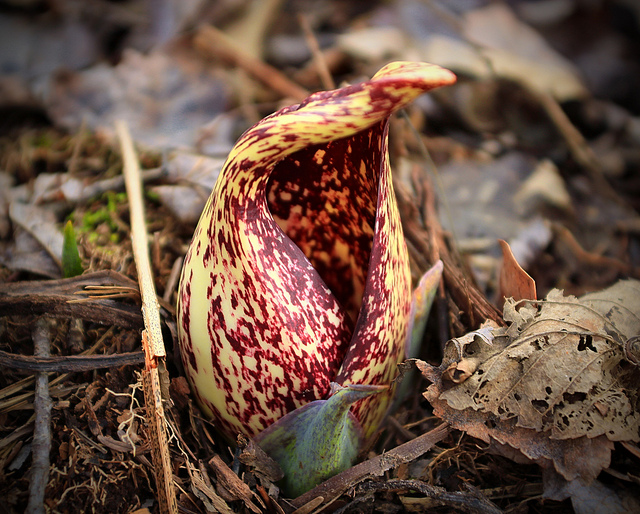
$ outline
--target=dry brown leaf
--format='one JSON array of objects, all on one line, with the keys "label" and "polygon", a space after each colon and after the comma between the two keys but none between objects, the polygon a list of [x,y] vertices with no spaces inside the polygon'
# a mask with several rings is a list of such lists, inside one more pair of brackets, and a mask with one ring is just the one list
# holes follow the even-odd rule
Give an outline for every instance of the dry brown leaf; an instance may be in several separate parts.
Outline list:
[{"label": "dry brown leaf", "polygon": [[[563,296],[561,291],[553,290],[543,302],[507,300],[503,315],[510,327],[492,329],[493,340],[478,337],[449,341],[441,366],[437,368],[422,362],[419,367],[432,383],[424,395],[433,405],[435,414],[453,425],[484,441],[504,445],[500,453],[518,453],[545,466],[551,465],[569,481],[577,477],[594,479],[602,468],[608,466],[613,441],[640,441],[639,383],[640,371],[625,358],[624,347],[626,341],[640,332],[640,281],[622,281],[604,291],[587,295],[581,299]],[[465,381],[456,385],[447,380],[446,370],[470,358],[479,362],[476,371]]]},{"label": "dry brown leaf", "polygon": [[514,300],[531,299],[536,299],[537,297],[535,281],[520,265],[513,254],[510,245],[505,241],[500,238],[499,243],[501,247],[503,259],[499,280],[500,298],[513,298]]}]

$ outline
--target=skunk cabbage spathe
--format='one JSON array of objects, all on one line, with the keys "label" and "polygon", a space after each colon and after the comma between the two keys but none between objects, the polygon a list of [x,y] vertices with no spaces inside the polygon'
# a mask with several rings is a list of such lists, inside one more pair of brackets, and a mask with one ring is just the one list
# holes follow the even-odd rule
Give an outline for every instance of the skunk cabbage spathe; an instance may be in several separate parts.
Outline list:
[{"label": "skunk cabbage spathe", "polygon": [[[386,65],[370,81],[312,95],[300,104],[277,111],[246,131],[232,149],[198,224],[182,272],[177,309],[179,340],[186,373],[200,407],[230,439],[240,433],[254,437],[281,417],[315,400],[325,400],[330,394],[331,384],[390,385],[397,372],[397,364],[406,357],[412,297],[409,263],[393,187],[387,145],[389,116],[428,90],[455,82],[453,73],[431,64],[399,62]],[[388,389],[360,400],[350,408],[367,438],[373,434],[387,411],[393,390]]]}]

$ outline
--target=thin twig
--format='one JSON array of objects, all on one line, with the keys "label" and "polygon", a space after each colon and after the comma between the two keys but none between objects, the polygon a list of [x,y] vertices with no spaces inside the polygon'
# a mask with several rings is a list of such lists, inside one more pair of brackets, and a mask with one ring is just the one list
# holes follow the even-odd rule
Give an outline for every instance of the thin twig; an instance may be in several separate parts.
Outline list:
[{"label": "thin twig", "polygon": [[142,302],[142,309],[144,321],[150,344],[151,358],[166,357],[166,352],[163,344],[159,311],[160,307],[156,295],[149,256],[148,238],[144,213],[142,189],[142,183],[139,166],[130,134],[128,128],[124,122],[118,121],[115,126],[120,140],[124,164],[125,183],[129,201],[132,244],[138,277]]},{"label": "thin twig", "polygon": [[[21,394],[17,394],[31,387],[35,380],[34,375],[23,379],[0,390],[0,414],[8,411],[28,401],[34,393],[33,391]],[[79,354],[83,356],[95,354],[103,346],[105,341],[113,336],[113,327],[111,327],[91,347]],[[69,373],[64,373],[53,379],[49,384],[50,388],[57,386],[65,381],[69,377]],[[2,443],[0,440],[0,450],[2,447]]]},{"label": "thin twig", "polygon": [[434,486],[418,480],[408,480],[394,479],[381,482],[369,482],[359,485],[356,490],[359,494],[382,491],[389,492],[400,492],[416,491],[432,499],[437,503],[469,513],[480,514],[500,514],[502,510],[476,490],[465,492],[460,491],[450,492],[443,488]]},{"label": "thin twig", "polygon": [[[133,305],[101,299],[87,299],[87,288],[95,286],[115,286],[136,295],[138,289],[136,283],[120,274],[109,269],[92,273],[87,273],[76,277],[56,280],[10,282],[0,285],[0,316],[44,314],[50,317],[57,317],[88,320],[107,325],[138,329],[142,326],[142,322],[139,309]],[[78,303],[80,293],[85,295],[84,302]]]},{"label": "thin twig", "polygon": [[160,369],[166,371],[164,360],[166,354],[162,337],[159,306],[153,279],[149,255],[148,238],[144,214],[141,175],[133,144],[127,125],[119,120],[116,124],[116,131],[120,140],[124,164],[123,170],[130,208],[132,243],[139,283],[142,302],[142,310],[145,329],[142,333],[142,344],[145,354],[145,370],[142,372],[147,419],[152,447],[152,455],[157,488],[157,499],[161,514],[178,512],[166,431],[166,423],[162,401]]},{"label": "thin twig", "polygon": [[263,61],[244,52],[227,36],[221,31],[211,26],[203,26],[197,32],[194,39],[195,46],[210,55],[221,58],[240,68],[245,70],[252,76],[283,96],[292,98],[300,102],[309,95],[308,91],[289,79],[278,70]]},{"label": "thin twig", "polygon": [[618,204],[627,207],[626,203],[621,198],[605,177],[602,165],[584,137],[571,121],[557,101],[551,94],[540,94],[538,97],[541,104],[547,113],[549,117],[565,140],[570,151],[574,158],[587,172],[597,190],[605,196],[614,201]]},{"label": "thin twig", "polygon": [[[28,504],[25,512],[29,514],[45,514],[44,502],[46,486],[48,482],[50,462],[49,455],[51,448],[51,431],[50,427],[52,403],[49,393],[48,373],[37,373],[35,380],[35,395],[34,402],[35,424],[32,448],[32,464],[30,472],[29,497]],[[40,318],[36,323],[33,334],[34,350],[35,356],[45,358],[50,357],[50,336],[47,318]]]},{"label": "thin twig", "polygon": [[70,158],[67,172],[68,176],[73,176],[77,171],[80,152],[83,142],[84,144],[86,125],[86,117],[83,116],[80,127],[77,132],[76,136],[74,138],[72,153]]},{"label": "thin twig", "polygon": [[577,261],[589,266],[606,269],[613,269],[620,273],[638,278],[640,278],[640,270],[618,259],[590,252],[583,248],[572,233],[565,227],[558,223],[552,223],[552,229],[559,240],[565,243]]},{"label": "thin twig", "polygon": [[307,17],[301,13],[298,16],[298,20],[303,30],[307,44],[312,54],[315,67],[324,89],[329,90],[335,89],[336,86],[323,53],[322,52]]},{"label": "thin twig", "polygon": [[169,276],[166,283],[165,290],[163,297],[163,300],[168,303],[171,302],[172,294],[177,288],[179,281],[180,274],[182,267],[183,261],[183,257],[178,257],[174,262]]},{"label": "thin twig", "polygon": [[144,362],[144,356],[143,352],[133,352],[110,355],[66,356],[56,356],[40,357],[36,355],[32,356],[28,356],[0,351],[0,367],[5,367],[36,372],[39,374],[50,372],[79,372],[111,367],[120,367],[125,365],[140,364]]}]

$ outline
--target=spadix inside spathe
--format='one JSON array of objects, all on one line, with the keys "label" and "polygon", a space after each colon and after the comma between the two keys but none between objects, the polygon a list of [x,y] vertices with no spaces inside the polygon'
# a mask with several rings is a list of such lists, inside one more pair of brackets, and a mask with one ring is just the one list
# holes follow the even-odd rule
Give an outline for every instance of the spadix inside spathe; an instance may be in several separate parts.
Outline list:
[{"label": "spadix inside spathe", "polygon": [[354,325],[362,302],[374,233],[381,161],[381,150],[384,128],[381,122],[372,127],[349,137],[318,145],[312,145],[284,158],[274,166],[267,188],[267,199],[270,212],[287,236],[299,247],[347,312]]}]

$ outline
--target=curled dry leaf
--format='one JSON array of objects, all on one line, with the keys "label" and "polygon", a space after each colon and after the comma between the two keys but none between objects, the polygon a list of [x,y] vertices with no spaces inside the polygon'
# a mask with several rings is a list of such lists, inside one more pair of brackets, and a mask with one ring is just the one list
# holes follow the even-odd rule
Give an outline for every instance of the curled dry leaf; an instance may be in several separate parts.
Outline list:
[{"label": "curled dry leaf", "polygon": [[[436,368],[425,363],[419,363],[420,370],[433,383],[424,393],[434,408],[434,413],[454,426],[500,448],[500,452],[512,458],[525,457],[545,467],[552,465],[567,481],[580,477],[588,482],[609,464],[613,441],[640,441],[639,383],[640,370],[625,357],[625,343],[640,333],[640,281],[622,281],[607,289],[578,299],[572,296],[564,297],[561,291],[553,290],[544,301],[506,301],[503,317],[511,326],[492,329],[492,340],[475,336],[449,341],[441,366]],[[468,361],[478,362],[477,368],[467,379],[457,384],[451,381],[451,371]]]},{"label": "curled dry leaf", "polygon": [[[442,379],[457,384],[461,383],[468,379],[475,372],[482,360],[482,356],[478,357],[473,354],[477,353],[471,350],[467,352],[467,356],[459,359],[454,359],[446,368],[442,374]],[[499,326],[493,321],[489,320],[482,324],[480,328],[461,337],[450,341],[451,349],[455,349],[455,355],[462,355],[464,352],[464,348],[474,343],[478,338],[491,347],[493,339],[493,330]]]},{"label": "curled dry leaf", "polygon": [[625,351],[625,357],[631,362],[637,366],[640,365],[640,334],[627,340],[624,347]]},{"label": "curled dry leaf", "polygon": [[500,271],[499,282],[500,298],[507,298],[511,297],[516,300],[527,299],[536,299],[537,297],[535,280],[521,267],[514,255],[509,244],[500,238],[499,242],[502,252],[502,266]]},{"label": "curled dry leaf", "polygon": [[448,380],[456,384],[462,383],[470,377],[476,370],[480,361],[475,358],[465,358],[457,363],[451,363],[443,373],[443,379]]}]

